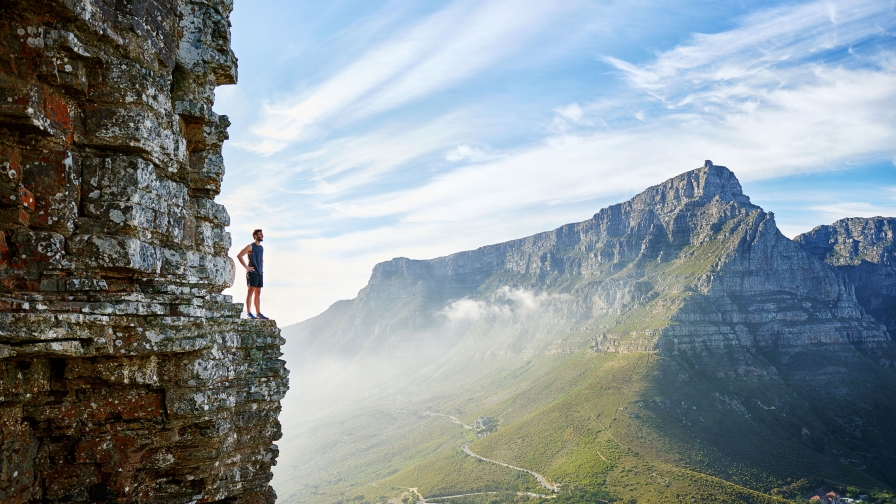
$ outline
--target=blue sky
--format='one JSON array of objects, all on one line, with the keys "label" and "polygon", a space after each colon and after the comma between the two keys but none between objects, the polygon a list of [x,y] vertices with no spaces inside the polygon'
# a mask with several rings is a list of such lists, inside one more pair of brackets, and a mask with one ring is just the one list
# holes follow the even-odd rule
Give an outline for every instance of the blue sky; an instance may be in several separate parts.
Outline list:
[{"label": "blue sky", "polygon": [[[754,202],[775,213],[780,228],[788,237],[846,216],[896,215],[896,1],[832,1],[798,2],[508,0],[291,2],[257,0],[236,2],[232,18],[233,47],[239,59],[239,85],[218,88],[215,110],[231,118],[230,139],[225,145],[226,176],[220,198],[231,214],[235,256],[257,226],[265,229],[266,273],[262,310],[285,326],[315,315],[337,300],[351,298],[365,285],[374,264],[395,257],[429,258],[524,236],[589,218],[598,210],[711,159],[734,170]],[[246,293],[239,277],[230,293],[240,300]]]}]

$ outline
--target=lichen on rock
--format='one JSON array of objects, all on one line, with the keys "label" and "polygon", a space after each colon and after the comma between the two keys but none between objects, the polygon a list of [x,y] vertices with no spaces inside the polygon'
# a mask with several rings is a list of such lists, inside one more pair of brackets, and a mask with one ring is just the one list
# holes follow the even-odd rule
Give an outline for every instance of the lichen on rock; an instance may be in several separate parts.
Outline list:
[{"label": "lichen on rock", "polygon": [[55,0],[42,2],[13,0],[0,4],[0,405],[0,502],[273,502],[276,496],[269,484],[277,453],[279,402],[288,388],[278,327],[271,321],[240,321],[241,307],[221,293],[234,279],[227,211],[215,201],[224,171],[221,149],[230,121],[212,111],[215,86],[236,83],[236,59],[230,49],[230,0]]}]

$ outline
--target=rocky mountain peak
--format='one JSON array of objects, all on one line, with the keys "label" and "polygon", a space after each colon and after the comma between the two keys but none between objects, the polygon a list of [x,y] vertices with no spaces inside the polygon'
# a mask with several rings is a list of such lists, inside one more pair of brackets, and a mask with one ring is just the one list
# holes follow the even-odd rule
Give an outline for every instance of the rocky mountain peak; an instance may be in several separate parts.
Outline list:
[{"label": "rocky mountain peak", "polygon": [[699,175],[699,184],[701,195],[706,198],[718,197],[723,200],[740,202],[738,203],[750,204],[750,200],[748,196],[744,195],[739,181],[732,171],[726,167],[713,165],[712,161],[706,160],[703,167],[694,172]]},{"label": "rocky mountain peak", "polygon": [[681,174],[671,178],[660,184],[650,187],[638,195],[629,202],[633,208],[641,208],[650,209],[661,215],[680,211],[683,205],[688,203],[702,205],[717,199],[723,203],[734,203],[753,207],[748,196],[744,195],[741,185],[734,173],[725,166],[715,165],[707,159],[702,167]]}]

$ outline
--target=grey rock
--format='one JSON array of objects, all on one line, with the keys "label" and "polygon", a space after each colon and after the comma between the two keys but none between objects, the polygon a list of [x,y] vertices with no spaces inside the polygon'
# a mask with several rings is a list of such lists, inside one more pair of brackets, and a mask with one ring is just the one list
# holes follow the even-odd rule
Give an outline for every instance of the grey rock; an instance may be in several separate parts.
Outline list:
[{"label": "grey rock", "polygon": [[896,217],[875,217],[871,218],[846,218],[829,225],[819,226],[808,232],[798,236],[794,240],[807,252],[825,262],[846,276],[855,287],[856,298],[865,310],[886,326],[891,338],[896,334]]}]

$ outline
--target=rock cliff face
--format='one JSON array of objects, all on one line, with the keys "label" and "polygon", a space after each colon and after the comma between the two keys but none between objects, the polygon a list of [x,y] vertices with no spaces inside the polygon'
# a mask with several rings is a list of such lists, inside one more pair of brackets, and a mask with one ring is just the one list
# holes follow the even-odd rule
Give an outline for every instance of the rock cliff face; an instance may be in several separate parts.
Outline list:
[{"label": "rock cliff face", "polygon": [[480,330],[524,339],[536,337],[535,326],[558,335],[576,333],[593,340],[597,349],[608,351],[701,351],[729,346],[754,348],[827,344],[871,347],[890,344],[886,331],[858,305],[851,283],[777,231],[773,215],[750,203],[732,171],[707,161],[704,166],[650,188],[626,202],[601,210],[592,219],[521,239],[426,261],[398,258],[375,266],[369,283],[356,299],[337,303],[323,314],[302,324],[296,331],[315,341],[345,354],[379,348],[393,348],[436,332],[442,340],[453,336],[434,330],[445,322],[446,308],[464,298],[486,308],[484,317],[497,312],[487,306],[502,289],[508,299],[525,291],[541,300],[538,312],[514,313],[515,319]]},{"label": "rock cliff face", "polygon": [[820,226],[793,239],[805,250],[845,274],[856,287],[856,297],[865,310],[886,326],[891,337],[896,335],[896,218],[875,217],[873,218],[849,218],[840,220],[830,225]]},{"label": "rock cliff face", "polygon": [[279,401],[288,387],[275,323],[240,321],[240,307],[220,292],[234,281],[226,209],[214,202],[224,172],[221,149],[229,120],[212,112],[214,86],[236,83],[236,61],[229,47],[230,0],[9,0],[0,5],[0,448],[0,502],[274,502],[270,469],[277,455]]}]

